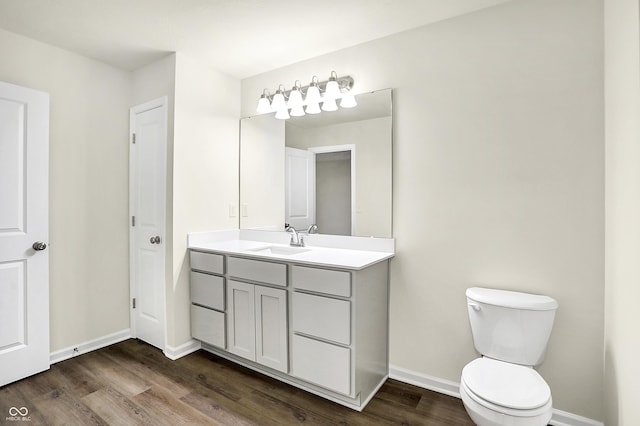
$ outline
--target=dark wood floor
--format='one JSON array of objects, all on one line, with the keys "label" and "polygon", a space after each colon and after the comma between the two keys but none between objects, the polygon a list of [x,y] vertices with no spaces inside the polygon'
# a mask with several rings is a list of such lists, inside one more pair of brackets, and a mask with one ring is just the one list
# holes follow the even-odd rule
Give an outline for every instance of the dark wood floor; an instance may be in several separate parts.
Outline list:
[{"label": "dark wood floor", "polygon": [[[118,344],[55,364],[48,371],[0,388],[0,424],[27,425],[51,424],[60,425],[175,425],[179,424],[236,425],[280,425],[299,424],[322,425],[472,425],[459,399],[433,392],[389,379],[362,413],[354,411],[247,369],[203,351],[199,351],[175,361],[169,360],[157,349],[137,340],[129,340]],[[11,407],[27,407],[30,422],[14,421],[8,418]]]}]

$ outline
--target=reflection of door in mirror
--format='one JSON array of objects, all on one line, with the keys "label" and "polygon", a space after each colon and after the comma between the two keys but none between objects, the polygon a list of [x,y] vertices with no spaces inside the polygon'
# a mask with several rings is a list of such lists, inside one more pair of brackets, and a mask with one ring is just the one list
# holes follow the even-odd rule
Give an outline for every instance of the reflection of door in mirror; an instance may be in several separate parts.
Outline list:
[{"label": "reflection of door in mirror", "polygon": [[315,204],[316,198],[316,175],[315,154],[308,150],[286,147],[285,152],[286,157],[285,164],[285,223],[298,230],[308,229],[311,225],[315,223],[316,218],[315,214],[316,210]]}]

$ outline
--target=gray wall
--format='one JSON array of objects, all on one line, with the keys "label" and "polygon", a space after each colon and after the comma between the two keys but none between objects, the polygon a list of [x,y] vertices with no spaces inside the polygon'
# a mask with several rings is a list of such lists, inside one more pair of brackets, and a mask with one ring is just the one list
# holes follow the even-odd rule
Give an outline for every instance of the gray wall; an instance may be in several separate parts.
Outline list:
[{"label": "gray wall", "polygon": [[0,30],[0,80],[50,93],[49,200],[50,312],[50,348],[52,352],[114,333],[127,332],[129,325],[128,178],[128,138],[131,83],[130,73],[55,47]]},{"label": "gray wall", "polygon": [[637,329],[639,317],[637,303],[640,298],[640,177],[640,9],[638,0],[607,0],[605,4],[606,76],[606,292],[605,389],[605,424],[610,425],[640,425],[637,383],[640,378],[640,334]]},{"label": "gray wall", "polygon": [[475,356],[469,328],[464,295],[465,288],[476,285],[546,294],[558,299],[560,305],[546,360],[539,370],[552,388],[555,408],[598,420],[603,418],[604,237],[603,14],[601,0],[522,0],[430,25],[313,59],[242,80],[242,115],[251,115],[262,89],[328,75],[332,70],[355,77],[355,92],[394,87],[394,235],[398,246],[391,273],[391,364],[418,373],[458,382],[462,367]]}]

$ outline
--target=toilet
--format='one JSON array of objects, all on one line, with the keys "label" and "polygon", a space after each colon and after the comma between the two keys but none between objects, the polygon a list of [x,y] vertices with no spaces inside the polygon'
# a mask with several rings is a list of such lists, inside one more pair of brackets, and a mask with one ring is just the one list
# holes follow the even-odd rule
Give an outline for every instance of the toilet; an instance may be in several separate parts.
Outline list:
[{"label": "toilet", "polygon": [[474,287],[466,290],[468,314],[475,348],[483,356],[470,362],[463,368],[460,387],[460,395],[467,413],[478,426],[540,426],[547,425],[552,415],[552,400],[550,388],[534,367],[542,363],[552,328],[558,303],[552,297],[502,290]]}]

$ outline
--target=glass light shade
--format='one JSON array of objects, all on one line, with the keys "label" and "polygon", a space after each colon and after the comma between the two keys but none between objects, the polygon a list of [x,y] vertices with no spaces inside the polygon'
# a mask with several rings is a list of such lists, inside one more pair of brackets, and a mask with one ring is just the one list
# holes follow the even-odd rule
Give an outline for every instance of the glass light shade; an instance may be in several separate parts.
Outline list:
[{"label": "glass light shade", "polygon": [[271,105],[272,110],[279,111],[287,108],[284,96],[282,92],[278,90],[274,96]]},{"label": "glass light shade", "polygon": [[287,109],[285,108],[283,109],[281,109],[276,112],[275,117],[277,119],[289,119],[290,117],[290,116]]},{"label": "glass light shade", "polygon": [[341,93],[337,81],[334,79],[330,79],[327,83],[326,85],[324,97],[326,100],[327,98],[334,99],[340,97]]},{"label": "glass light shade", "polygon": [[321,102],[321,97],[320,92],[317,86],[318,85],[310,85],[308,89],[307,88],[306,101],[309,104],[317,103]]},{"label": "glass light shade", "polygon": [[335,99],[327,99],[323,101],[322,107],[322,111],[336,111],[338,108]]},{"label": "glass light shade", "polygon": [[309,103],[306,107],[306,113],[309,114],[317,114],[321,112],[321,110],[319,104],[320,103],[315,102],[313,103]]},{"label": "glass light shade", "polygon": [[305,114],[305,112],[302,106],[296,106],[298,107],[293,107],[290,112],[290,115],[293,116],[297,117],[300,116],[304,116]]},{"label": "glass light shade", "polygon": [[354,96],[350,94],[345,94],[340,101],[340,107],[345,108],[352,108],[358,105],[357,104],[357,103]]},{"label": "glass light shade", "polygon": [[299,89],[295,88],[293,88],[290,93],[288,102],[287,104],[289,108],[301,107],[303,103],[303,100],[302,95]]},{"label": "glass light shade", "polygon": [[262,96],[261,96],[258,102],[257,108],[256,111],[260,114],[271,112],[271,107],[269,101],[266,97]]}]

